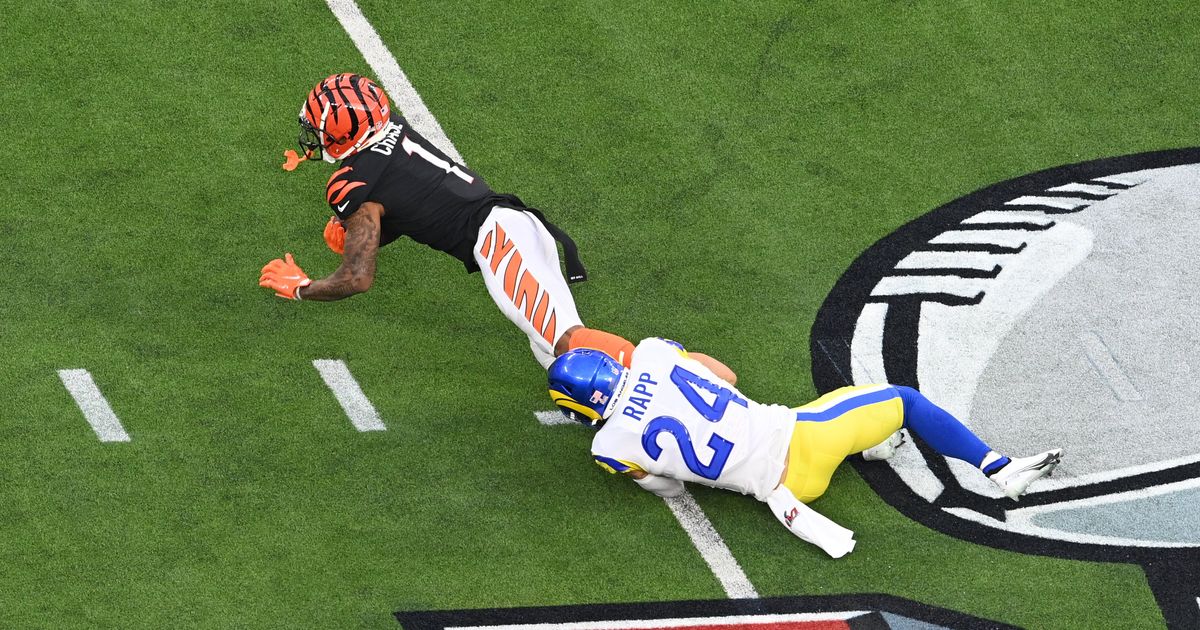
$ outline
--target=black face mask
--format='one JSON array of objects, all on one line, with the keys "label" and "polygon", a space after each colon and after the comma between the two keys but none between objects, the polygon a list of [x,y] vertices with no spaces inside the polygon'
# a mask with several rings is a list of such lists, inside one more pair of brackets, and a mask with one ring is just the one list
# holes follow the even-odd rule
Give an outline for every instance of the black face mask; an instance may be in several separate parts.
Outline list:
[{"label": "black face mask", "polygon": [[322,144],[320,139],[321,133],[302,117],[299,121],[300,127],[300,132],[297,140],[303,156],[309,159],[321,159],[322,155]]}]

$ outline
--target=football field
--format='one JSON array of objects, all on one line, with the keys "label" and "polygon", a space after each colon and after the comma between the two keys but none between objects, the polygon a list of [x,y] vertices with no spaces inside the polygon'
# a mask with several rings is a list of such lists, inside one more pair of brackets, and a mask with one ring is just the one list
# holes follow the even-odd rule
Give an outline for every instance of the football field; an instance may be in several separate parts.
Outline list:
[{"label": "football field", "polygon": [[[326,2],[6,1],[0,27],[0,129],[10,151],[0,223],[0,265],[7,279],[0,310],[0,628],[398,628],[395,612],[725,599],[731,594],[665,501],[592,465],[587,428],[541,423],[535,414],[553,409],[526,340],[456,260],[406,239],[382,249],[370,292],[334,304],[284,301],[256,285],[261,266],[289,251],[313,279],[331,274],[341,260],[322,242],[329,163],[303,163],[294,173],[281,171],[282,151],[295,147],[297,110],[311,86],[334,71],[378,75]],[[572,234],[591,278],[571,287],[584,323],[635,339],[663,335],[722,360],[738,372],[741,391],[756,400],[798,405],[818,396],[809,337],[826,296],[861,253],[911,221],[974,190],[1055,166],[1199,145],[1200,33],[1191,3],[788,2],[494,2],[402,3],[360,0],[357,6],[463,159],[497,191],[514,193]],[[814,508],[857,533],[856,552],[838,561],[788,534],[753,497],[688,486],[747,584],[761,597],[881,594],[1028,628],[1163,628],[1164,586],[1147,581],[1146,556],[1027,553],[986,537],[964,540],[911,519],[847,464]],[[372,431],[357,428],[313,361],[340,361],[374,410]],[[1200,597],[1193,567],[1168,599]],[[1173,374],[1183,368],[1150,352],[1142,358]],[[1120,448],[1122,433],[1097,431],[1092,440]],[[1161,437],[1196,446],[1195,435]],[[1177,347],[1197,348],[1182,332]]]}]

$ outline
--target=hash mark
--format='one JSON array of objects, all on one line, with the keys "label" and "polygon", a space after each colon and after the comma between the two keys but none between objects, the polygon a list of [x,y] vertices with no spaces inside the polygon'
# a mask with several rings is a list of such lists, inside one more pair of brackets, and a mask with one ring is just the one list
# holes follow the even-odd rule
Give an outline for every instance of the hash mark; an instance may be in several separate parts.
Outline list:
[{"label": "hash mark", "polygon": [[59,377],[101,442],[130,442],[131,438],[126,432],[112,408],[98,387],[87,369],[65,369],[58,372]]},{"label": "hash mark", "polygon": [[361,432],[376,431],[385,431],[386,427],[382,421],[373,405],[366,396],[344,362],[337,360],[314,360],[313,365],[320,373],[323,379],[356,429]]}]

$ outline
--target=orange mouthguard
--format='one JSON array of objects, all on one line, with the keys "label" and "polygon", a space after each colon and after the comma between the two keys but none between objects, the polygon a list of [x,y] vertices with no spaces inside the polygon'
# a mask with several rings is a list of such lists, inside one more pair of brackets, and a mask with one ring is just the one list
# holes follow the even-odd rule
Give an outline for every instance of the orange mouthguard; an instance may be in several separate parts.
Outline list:
[{"label": "orange mouthguard", "polygon": [[283,154],[286,159],[285,163],[282,166],[283,170],[288,171],[292,171],[296,169],[300,162],[304,161],[309,158],[307,156],[303,157],[298,156],[294,150],[288,149]]}]

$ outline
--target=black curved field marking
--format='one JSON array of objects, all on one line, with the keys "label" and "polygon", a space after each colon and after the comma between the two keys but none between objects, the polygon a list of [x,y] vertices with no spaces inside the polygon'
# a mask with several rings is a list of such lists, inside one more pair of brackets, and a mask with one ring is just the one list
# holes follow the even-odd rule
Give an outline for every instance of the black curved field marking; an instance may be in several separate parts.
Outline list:
[{"label": "black curved field marking", "polygon": [[[850,265],[822,305],[812,329],[810,340],[814,384],[821,394],[850,383],[852,371],[850,348],[859,314],[868,302],[887,302],[888,310],[883,329],[883,360],[888,382],[918,387],[918,322],[924,302],[966,306],[973,300],[941,294],[872,297],[871,292],[883,277],[896,274],[895,263],[917,249],[928,249],[928,240],[983,210],[1012,210],[1002,205],[1018,195],[1072,183],[1100,183],[1092,180],[1133,171],[1200,163],[1200,148],[1187,148],[1097,160],[1050,169],[989,186],[940,207],[916,219],[876,243]],[[1014,504],[974,494],[960,487],[944,460],[919,443],[932,471],[946,488],[933,504],[918,496],[888,464],[853,458],[853,464],[874,490],[906,516],[944,533],[985,545],[1033,554],[1100,561],[1141,564],[1169,627],[1200,629],[1200,548],[1154,548],[1075,543],[1008,532],[954,516],[942,510],[946,506],[964,507],[998,519]],[[1053,503],[1122,492],[1200,477],[1200,461],[1090,485],[1042,492],[1022,498],[1021,506]],[[1117,192],[1131,186],[1105,181],[1103,185]],[[1068,218],[1073,210],[1045,210]]]}]

